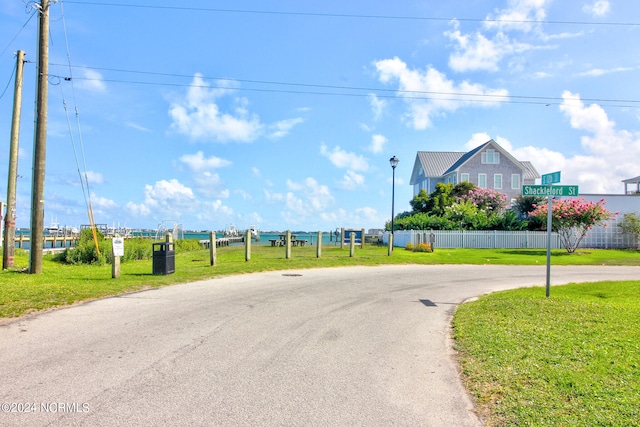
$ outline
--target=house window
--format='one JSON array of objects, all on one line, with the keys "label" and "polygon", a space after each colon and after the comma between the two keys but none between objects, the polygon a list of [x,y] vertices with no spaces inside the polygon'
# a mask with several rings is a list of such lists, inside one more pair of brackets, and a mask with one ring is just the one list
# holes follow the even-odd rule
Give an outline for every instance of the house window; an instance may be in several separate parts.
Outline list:
[{"label": "house window", "polygon": [[486,188],[487,186],[487,175],[483,173],[479,173],[481,174],[478,174],[478,187],[482,188]]},{"label": "house window", "polygon": [[514,189],[520,189],[521,186],[520,181],[520,175],[518,174],[512,174],[511,179],[511,188]]},{"label": "house window", "polygon": [[498,190],[502,189],[502,175],[500,174],[495,174],[494,177],[494,189]]},{"label": "house window", "polygon": [[499,153],[492,149],[489,149],[481,153],[481,162],[484,164],[498,164],[500,161],[500,157]]},{"label": "house window", "polygon": [[462,173],[461,176],[461,182],[469,182],[470,180],[469,173]]}]

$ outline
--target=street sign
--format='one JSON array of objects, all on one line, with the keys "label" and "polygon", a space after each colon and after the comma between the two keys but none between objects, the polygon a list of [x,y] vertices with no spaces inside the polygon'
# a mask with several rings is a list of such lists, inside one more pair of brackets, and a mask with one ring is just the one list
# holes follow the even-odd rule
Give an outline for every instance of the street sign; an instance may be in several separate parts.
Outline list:
[{"label": "street sign", "polygon": [[544,185],[554,184],[560,182],[561,173],[562,172],[559,171],[551,173],[542,175],[542,179],[541,183]]},{"label": "street sign", "polygon": [[566,185],[550,186],[552,185],[524,185],[522,188],[522,195],[525,196],[578,196],[578,186]]}]

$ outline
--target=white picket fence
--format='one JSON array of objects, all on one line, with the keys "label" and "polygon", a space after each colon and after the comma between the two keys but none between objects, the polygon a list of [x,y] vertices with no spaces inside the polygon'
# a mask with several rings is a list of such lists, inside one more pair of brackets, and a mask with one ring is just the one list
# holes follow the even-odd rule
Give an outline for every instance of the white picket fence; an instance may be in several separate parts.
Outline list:
[{"label": "white picket fence", "polygon": [[[430,243],[430,233],[434,234],[435,241],[434,248],[547,248],[547,231],[474,231],[456,230],[452,231],[432,230],[410,230],[408,231],[394,231],[394,246],[405,247],[409,244]],[[604,227],[596,227],[588,232],[578,247],[583,248],[625,249],[638,247],[633,236],[622,233],[616,223],[611,223]],[[551,248],[563,248],[558,234],[554,232],[551,236]],[[384,243],[388,244],[389,232],[385,232],[383,238]]]}]

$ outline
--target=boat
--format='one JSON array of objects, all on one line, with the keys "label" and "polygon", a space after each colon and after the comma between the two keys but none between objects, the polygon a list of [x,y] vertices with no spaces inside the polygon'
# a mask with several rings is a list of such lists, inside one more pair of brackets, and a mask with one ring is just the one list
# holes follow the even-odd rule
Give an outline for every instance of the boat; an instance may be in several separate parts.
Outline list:
[{"label": "boat", "polygon": [[253,240],[259,241],[260,239],[260,233],[258,229],[255,225],[251,225],[250,228],[251,235]]},{"label": "boat", "polygon": [[44,227],[44,232],[50,234],[57,234],[63,231],[58,222],[52,221],[49,225]]},{"label": "boat", "polygon": [[224,230],[223,235],[225,237],[237,237],[239,236],[239,232],[236,229],[233,223],[231,223],[228,230]]}]

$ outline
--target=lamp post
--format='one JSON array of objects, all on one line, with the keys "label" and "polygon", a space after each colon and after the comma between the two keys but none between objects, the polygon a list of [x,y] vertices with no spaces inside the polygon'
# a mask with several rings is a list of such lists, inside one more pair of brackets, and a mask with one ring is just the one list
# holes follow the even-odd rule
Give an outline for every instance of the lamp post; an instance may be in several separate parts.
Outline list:
[{"label": "lamp post", "polygon": [[[398,164],[399,160],[395,155],[389,160],[392,168],[392,207],[391,230],[391,238],[393,242],[394,232],[394,203],[395,181],[395,169]],[[393,245],[393,244],[392,244],[391,249],[392,251]]]}]

